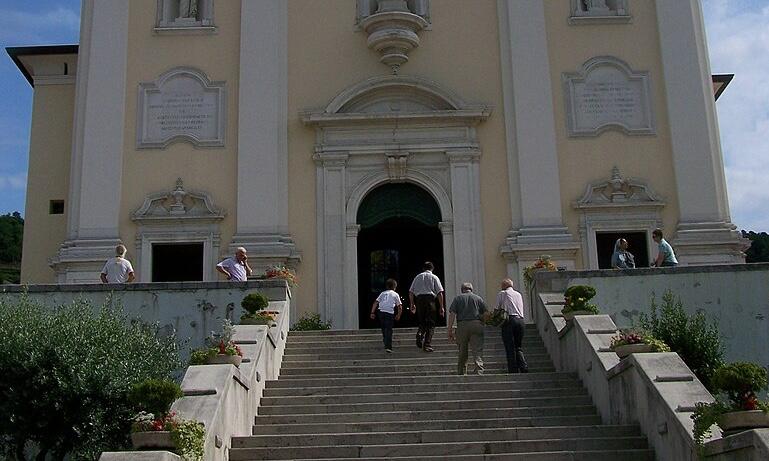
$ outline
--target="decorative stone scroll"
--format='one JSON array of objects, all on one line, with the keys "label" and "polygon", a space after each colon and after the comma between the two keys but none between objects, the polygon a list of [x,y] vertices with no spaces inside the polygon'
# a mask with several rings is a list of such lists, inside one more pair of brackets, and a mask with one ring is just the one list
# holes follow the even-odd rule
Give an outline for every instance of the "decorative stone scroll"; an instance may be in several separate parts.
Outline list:
[{"label": "decorative stone scroll", "polygon": [[585,63],[578,73],[567,73],[562,76],[566,101],[566,113],[569,136],[597,136],[604,131],[611,129],[618,130],[630,135],[652,135],[656,133],[653,114],[649,76],[648,72],[635,72],[623,61],[613,57],[604,56],[592,58]]},{"label": "decorative stone scroll", "polygon": [[171,70],[159,77],[157,81],[139,84],[139,97],[137,115],[137,148],[164,148],[173,142],[186,141],[198,147],[224,147],[226,95],[224,82],[211,82],[202,71],[190,68],[179,67]]}]

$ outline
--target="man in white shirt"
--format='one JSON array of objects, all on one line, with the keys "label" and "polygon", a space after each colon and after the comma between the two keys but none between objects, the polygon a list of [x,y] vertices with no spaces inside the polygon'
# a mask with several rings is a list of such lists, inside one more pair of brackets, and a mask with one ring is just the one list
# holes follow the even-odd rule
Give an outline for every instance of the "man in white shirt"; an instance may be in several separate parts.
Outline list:
[{"label": "man in white shirt", "polygon": [[246,281],[248,276],[252,275],[252,270],[248,264],[247,259],[247,250],[243,247],[238,247],[234,257],[227,258],[216,265],[216,270],[226,276],[227,280],[236,281]]},{"label": "man in white shirt", "polygon": [[382,332],[385,349],[387,353],[392,353],[392,339],[394,322],[399,320],[402,312],[402,303],[400,297],[396,291],[397,283],[393,278],[386,281],[386,290],[382,292],[374,302],[372,306],[370,317],[373,321],[376,317],[376,311],[379,310],[379,319]]},{"label": "man in white shirt", "polygon": [[[445,314],[444,301],[444,290],[438,277],[432,273],[434,266],[430,261],[424,263],[423,268],[423,272],[417,275],[414,279],[409,290],[410,309],[412,313],[417,315],[418,327],[416,338],[417,347],[422,348],[427,352],[432,352],[431,341],[433,335],[438,312],[442,318]],[[436,306],[436,301],[439,307],[439,312]]]},{"label": "man in white shirt", "polygon": [[523,304],[523,299],[520,293],[513,289],[513,283],[511,279],[507,278],[502,280],[501,285],[502,290],[498,293],[496,307],[503,308],[507,311],[509,318],[501,327],[501,333],[506,353],[508,373],[528,373],[528,366],[521,348],[525,327]]},{"label": "man in white shirt", "polygon": [[107,260],[101,272],[100,276],[102,283],[129,283],[135,280],[134,271],[130,262],[125,257],[127,250],[125,246],[121,244],[118,244],[115,249],[116,256]]}]

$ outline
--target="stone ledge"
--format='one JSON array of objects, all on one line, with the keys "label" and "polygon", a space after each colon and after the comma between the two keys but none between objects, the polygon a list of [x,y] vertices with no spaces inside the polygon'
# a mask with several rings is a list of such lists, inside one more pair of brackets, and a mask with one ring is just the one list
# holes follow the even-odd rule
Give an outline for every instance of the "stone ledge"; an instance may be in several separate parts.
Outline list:
[{"label": "stone ledge", "polygon": [[708,265],[698,266],[682,266],[657,268],[615,269],[587,270],[553,271],[542,271],[536,272],[534,276],[537,283],[548,282],[555,280],[579,278],[604,277],[615,277],[642,276],[672,274],[705,273],[741,272],[748,271],[769,271],[769,263],[747,263],[743,264]]},{"label": "stone ledge", "polygon": [[251,280],[244,282],[218,281],[204,282],[158,282],[146,283],[112,284],[91,283],[87,284],[38,284],[0,285],[0,290],[5,293],[16,293],[27,292],[31,293],[44,292],[99,292],[122,291],[155,291],[159,290],[170,291],[177,290],[184,291],[204,289],[255,289],[278,288],[288,288],[287,281],[278,279],[269,280]]},{"label": "stone ledge", "polygon": [[709,442],[705,444],[704,454],[704,458],[709,461],[725,461],[729,460],[750,461],[757,461],[769,459],[769,429],[756,429],[743,432]]}]

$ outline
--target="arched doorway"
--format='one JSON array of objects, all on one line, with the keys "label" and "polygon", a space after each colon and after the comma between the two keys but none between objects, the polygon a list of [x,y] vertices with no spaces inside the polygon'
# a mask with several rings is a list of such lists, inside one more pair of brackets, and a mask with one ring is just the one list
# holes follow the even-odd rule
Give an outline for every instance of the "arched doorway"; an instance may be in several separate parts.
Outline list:
[{"label": "arched doorway", "polygon": [[395,327],[416,326],[415,318],[408,311],[408,290],[413,277],[420,272],[424,261],[432,261],[436,267],[435,273],[444,281],[443,246],[442,235],[438,225],[441,220],[440,210],[434,199],[427,191],[413,184],[402,183],[383,185],[371,191],[363,200],[358,210],[357,221],[360,226],[357,249],[359,313],[359,328],[375,328],[378,324],[369,317],[371,306],[379,293],[385,289],[385,281],[390,277],[398,282],[397,291],[404,301],[404,315]]}]

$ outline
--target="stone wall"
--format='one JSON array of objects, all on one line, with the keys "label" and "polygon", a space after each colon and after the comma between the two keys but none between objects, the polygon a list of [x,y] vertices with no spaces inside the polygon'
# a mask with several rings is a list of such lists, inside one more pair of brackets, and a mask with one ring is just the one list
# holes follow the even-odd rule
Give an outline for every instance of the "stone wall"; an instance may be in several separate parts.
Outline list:
[{"label": "stone wall", "polygon": [[162,330],[169,333],[175,331],[180,342],[182,359],[186,360],[189,350],[202,346],[205,338],[212,331],[220,331],[222,319],[228,318],[237,324],[243,311],[239,304],[247,293],[259,291],[270,298],[270,309],[275,309],[291,298],[285,280],[264,280],[244,282],[192,282],[113,284],[90,284],[34,285],[24,286],[8,285],[0,286],[0,299],[5,302],[14,302],[26,295],[30,300],[52,306],[67,304],[79,299],[89,300],[96,309],[106,303],[113,306],[122,306],[128,316],[152,323],[157,322]]},{"label": "stone wall", "polygon": [[686,311],[690,313],[701,311],[710,319],[714,319],[717,323],[725,344],[727,361],[753,361],[769,368],[769,282],[769,264],[748,264],[624,270],[541,272],[536,275],[536,282],[539,292],[562,291],[568,286],[583,284],[594,286],[597,292],[594,302],[599,306],[602,314],[608,314],[619,327],[629,327],[637,320],[640,313],[649,311],[651,297],[655,295],[659,305],[663,293],[669,289],[679,296]]}]

